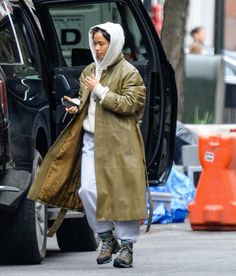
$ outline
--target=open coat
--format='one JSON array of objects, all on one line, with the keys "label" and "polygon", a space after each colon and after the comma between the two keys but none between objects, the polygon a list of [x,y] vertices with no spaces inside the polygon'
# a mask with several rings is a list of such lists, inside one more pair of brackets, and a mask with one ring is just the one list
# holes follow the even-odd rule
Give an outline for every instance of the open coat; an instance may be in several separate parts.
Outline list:
[{"label": "open coat", "polygon": [[[117,220],[137,220],[145,218],[147,214],[146,209],[146,180],[145,157],[144,147],[139,125],[140,116],[142,115],[145,101],[145,89],[142,78],[135,67],[125,60],[121,53],[113,64],[103,71],[100,82],[104,86],[110,88],[103,101],[96,100],[95,129],[94,135],[95,143],[94,147],[95,155],[95,170],[97,189],[97,220]],[[81,155],[83,131],[83,121],[86,116],[88,109],[90,91],[85,87],[84,82],[85,77],[95,71],[95,64],[91,63],[82,73],[80,79],[80,86],[79,97],[81,101],[81,110],[79,114],[75,116],[53,145],[47,154],[33,183],[28,196],[30,199],[39,201],[49,205],[82,211],[83,207],[78,194],[78,190],[80,186],[80,175]]]}]

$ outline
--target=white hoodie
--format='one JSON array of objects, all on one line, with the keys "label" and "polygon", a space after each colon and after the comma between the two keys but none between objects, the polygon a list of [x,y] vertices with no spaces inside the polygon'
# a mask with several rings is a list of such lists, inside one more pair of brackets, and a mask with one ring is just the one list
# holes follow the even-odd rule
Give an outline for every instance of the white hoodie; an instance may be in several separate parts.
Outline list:
[{"label": "white hoodie", "polygon": [[[102,74],[102,71],[108,69],[106,68],[115,61],[122,51],[124,44],[124,33],[122,28],[120,24],[110,23],[112,22],[107,22],[107,23],[96,25],[90,28],[89,33],[89,43],[93,58],[96,65],[96,69],[95,76],[99,81]],[[84,119],[83,126],[84,130],[89,132],[94,133],[95,112],[96,104],[95,100],[97,96],[102,102],[105,97],[109,89],[108,87],[104,87],[99,83],[94,89],[91,94],[87,117]],[[110,36],[110,44],[105,56],[102,61],[97,59],[95,47],[93,42],[92,31],[94,27],[98,27],[106,31]]]}]

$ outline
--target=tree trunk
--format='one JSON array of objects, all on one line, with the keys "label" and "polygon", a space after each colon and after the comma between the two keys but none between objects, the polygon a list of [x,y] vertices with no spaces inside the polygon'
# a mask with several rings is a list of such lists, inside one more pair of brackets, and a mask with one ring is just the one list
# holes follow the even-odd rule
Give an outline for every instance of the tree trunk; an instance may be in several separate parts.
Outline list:
[{"label": "tree trunk", "polygon": [[183,118],[184,106],[184,53],[183,49],[185,33],[185,27],[188,10],[189,0],[165,0],[164,9],[164,18],[161,36],[162,43],[166,53],[168,59],[172,65],[175,72],[176,82],[178,93],[178,120],[182,121]]}]

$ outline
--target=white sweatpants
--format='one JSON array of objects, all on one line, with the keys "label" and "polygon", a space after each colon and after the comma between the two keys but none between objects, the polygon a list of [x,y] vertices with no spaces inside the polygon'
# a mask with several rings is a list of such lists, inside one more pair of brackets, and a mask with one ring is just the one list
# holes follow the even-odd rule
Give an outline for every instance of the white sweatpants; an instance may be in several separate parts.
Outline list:
[{"label": "white sweatpants", "polygon": [[81,170],[81,186],[79,190],[79,195],[82,201],[85,211],[88,222],[90,226],[95,233],[100,233],[108,231],[114,229],[116,238],[122,240],[129,240],[135,243],[139,235],[140,228],[140,224],[138,220],[128,221],[96,221],[96,210],[97,196],[96,181],[94,163],[94,135],[85,131],[83,139],[82,157]]}]

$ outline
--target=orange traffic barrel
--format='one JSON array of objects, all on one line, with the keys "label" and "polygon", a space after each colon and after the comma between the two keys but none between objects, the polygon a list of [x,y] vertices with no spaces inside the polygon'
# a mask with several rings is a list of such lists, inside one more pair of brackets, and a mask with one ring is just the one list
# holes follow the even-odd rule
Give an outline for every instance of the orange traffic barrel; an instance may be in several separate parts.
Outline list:
[{"label": "orange traffic barrel", "polygon": [[199,179],[194,200],[189,206],[189,219],[193,230],[236,230],[236,135],[231,133],[232,134],[225,134],[205,136],[199,136],[199,159],[203,169]]}]

